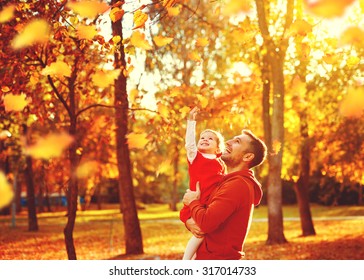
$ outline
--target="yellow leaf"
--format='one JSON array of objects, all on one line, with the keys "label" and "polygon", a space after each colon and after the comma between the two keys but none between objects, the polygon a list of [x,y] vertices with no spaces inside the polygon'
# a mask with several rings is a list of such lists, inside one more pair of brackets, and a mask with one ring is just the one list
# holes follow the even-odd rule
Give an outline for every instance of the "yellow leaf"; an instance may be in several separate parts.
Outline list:
[{"label": "yellow leaf", "polygon": [[25,154],[32,156],[33,158],[42,159],[49,159],[61,156],[63,152],[73,141],[73,137],[66,133],[53,133],[49,134],[43,138],[38,139],[36,143],[25,148]]},{"label": "yellow leaf", "polygon": [[156,35],[153,39],[155,43],[158,47],[161,47],[166,45],[172,42],[173,40],[173,38],[169,37],[157,36]]},{"label": "yellow leaf", "polygon": [[117,44],[121,41],[121,36],[117,35],[115,36],[113,36],[112,40],[115,46]]},{"label": "yellow leaf", "polygon": [[68,2],[66,6],[72,10],[76,13],[83,17],[91,18],[95,18],[98,14],[102,14],[108,10],[109,9],[109,5],[107,3],[101,2],[97,0],[84,0],[86,1],[82,1],[74,2],[76,1]]},{"label": "yellow leaf", "polygon": [[340,108],[340,112],[343,116],[351,118],[359,118],[363,116],[364,110],[364,90],[362,87],[358,88],[352,88],[349,88],[347,96],[346,96],[341,104]]},{"label": "yellow leaf", "polygon": [[158,103],[157,106],[158,113],[162,116],[161,117],[165,118],[169,118],[169,113],[170,111],[168,107],[161,103]]},{"label": "yellow leaf", "polygon": [[30,101],[31,100],[27,98],[25,94],[16,95],[10,94],[8,94],[3,97],[3,99],[6,113],[7,112],[14,111],[19,112],[23,110],[28,104]]},{"label": "yellow leaf", "polygon": [[15,7],[15,5],[9,5],[5,7],[4,8],[0,13],[0,23],[4,23],[12,19],[14,15]]},{"label": "yellow leaf", "polygon": [[0,132],[0,140],[4,140],[11,137],[12,135],[8,130],[4,130]]},{"label": "yellow leaf", "polygon": [[253,31],[247,31],[240,28],[238,29],[234,29],[231,33],[232,38],[233,36],[233,40],[239,43],[242,43],[251,42],[256,35]]},{"label": "yellow leaf", "polygon": [[181,114],[181,118],[184,119],[191,110],[191,108],[187,106],[185,106],[179,110],[180,114]]},{"label": "yellow leaf", "polygon": [[171,165],[172,165],[171,160],[164,160],[158,167],[157,171],[156,173],[157,177],[161,174],[170,174],[168,173],[172,170]]},{"label": "yellow leaf", "polygon": [[41,72],[43,75],[48,76],[46,75],[62,77],[64,76],[69,77],[71,76],[71,67],[63,61],[56,61],[45,67]]},{"label": "yellow leaf", "polygon": [[287,34],[289,36],[297,36],[295,35],[305,36],[309,33],[312,32],[312,25],[307,22],[307,21],[300,19],[298,19],[291,25]]},{"label": "yellow leaf", "polygon": [[84,39],[91,40],[95,37],[94,36],[98,34],[97,30],[96,30],[95,26],[91,26],[79,25],[77,28],[77,37],[80,39]]},{"label": "yellow leaf", "polygon": [[114,70],[106,71],[106,72],[103,70],[99,70],[94,73],[91,77],[92,80],[95,85],[99,87],[104,88],[109,86],[113,84],[120,74],[121,70],[120,69],[116,69]]},{"label": "yellow leaf", "polygon": [[252,8],[251,1],[252,0],[228,0],[224,7],[223,8],[223,14],[226,16],[230,16],[243,12],[245,13],[250,12],[251,8]]},{"label": "yellow leaf", "polygon": [[110,15],[109,15],[111,20],[113,21],[111,22],[115,22],[123,18],[125,12],[123,11],[125,10],[116,7],[111,10]]},{"label": "yellow leaf", "polygon": [[148,15],[147,14],[142,12],[141,10],[137,10],[134,14],[134,19],[133,19],[135,27],[132,29],[138,29],[136,28],[144,27],[145,24],[148,19]]},{"label": "yellow leaf", "polygon": [[168,7],[167,10],[168,15],[172,17],[175,17],[179,15],[181,11],[181,7],[179,6],[175,6],[177,7]]},{"label": "yellow leaf", "polygon": [[207,38],[198,38],[196,41],[196,46],[199,47],[204,47],[208,45],[209,43],[209,39]]},{"label": "yellow leaf", "polygon": [[149,141],[147,138],[147,134],[145,133],[129,133],[127,136],[127,142],[130,149],[143,149]]},{"label": "yellow leaf", "polygon": [[354,46],[359,48],[364,47],[364,43],[362,38],[364,38],[364,32],[361,28],[354,26],[355,27],[350,27],[348,28],[341,34],[339,42],[340,45],[354,45]]},{"label": "yellow leaf", "polygon": [[272,154],[278,154],[280,152],[282,145],[282,143],[280,141],[276,140],[274,140],[272,144]]},{"label": "yellow leaf", "polygon": [[0,173],[0,209],[10,204],[14,196],[13,188],[12,187],[8,181],[5,175],[1,170]]},{"label": "yellow leaf", "polygon": [[131,44],[135,46],[136,47],[146,50],[151,50],[152,48],[148,41],[145,39],[145,35],[138,31],[134,32],[133,32],[130,39]]},{"label": "yellow leaf", "polygon": [[18,49],[28,47],[38,43],[42,43],[48,40],[50,31],[50,27],[46,21],[41,19],[32,21],[27,24],[21,32],[17,35],[15,37],[12,41],[12,46],[14,49]]},{"label": "yellow leaf", "polygon": [[206,108],[209,102],[209,99],[208,98],[204,96],[199,94],[198,96],[197,94],[197,99],[198,99],[200,103],[200,107],[202,108]]},{"label": "yellow leaf", "polygon": [[355,66],[359,64],[360,62],[360,58],[356,56],[350,56],[347,61],[347,65],[350,66]]},{"label": "yellow leaf", "polygon": [[203,59],[201,57],[197,51],[194,51],[190,53],[189,52],[188,56],[191,60],[199,62]]},{"label": "yellow leaf", "polygon": [[345,12],[345,9],[353,3],[356,1],[354,0],[318,0],[313,2],[308,0],[305,0],[305,4],[306,10],[317,16],[327,18],[331,18],[343,16]]},{"label": "yellow leaf", "polygon": [[131,89],[129,92],[129,96],[130,102],[135,102],[136,99],[139,95],[139,93],[138,89]]},{"label": "yellow leaf", "polygon": [[86,178],[91,176],[97,172],[99,168],[99,163],[95,160],[89,160],[91,161],[86,161],[80,164],[77,168],[76,172],[76,176],[79,178]]}]

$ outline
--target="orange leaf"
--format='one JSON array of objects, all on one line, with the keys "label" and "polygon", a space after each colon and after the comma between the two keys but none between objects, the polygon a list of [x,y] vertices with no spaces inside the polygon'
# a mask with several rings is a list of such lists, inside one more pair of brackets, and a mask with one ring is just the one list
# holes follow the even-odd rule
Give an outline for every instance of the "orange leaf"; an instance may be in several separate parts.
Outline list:
[{"label": "orange leaf", "polygon": [[305,36],[309,33],[312,32],[312,25],[308,23],[308,22],[304,20],[298,19],[291,25],[287,34],[289,36],[297,36],[295,35]]},{"label": "orange leaf", "polygon": [[145,35],[138,31],[134,32],[133,32],[130,39],[131,44],[135,46],[136,47],[146,50],[151,50],[152,48],[148,41],[145,39]]},{"label": "orange leaf", "polygon": [[243,12],[249,12],[251,9],[251,1],[249,0],[228,0],[226,4],[223,9],[223,14],[226,16],[230,16]]},{"label": "orange leaf", "polygon": [[122,18],[124,14],[125,13],[123,9],[117,8],[113,8],[110,13],[110,20],[111,18],[112,22],[115,22],[121,19],[122,19]]},{"label": "orange leaf", "polygon": [[0,172],[0,209],[10,204],[14,196],[14,194],[13,189],[11,185],[8,181],[5,175],[1,170]]},{"label": "orange leaf", "polygon": [[207,38],[198,38],[196,41],[196,46],[199,47],[204,47],[208,45],[209,43],[209,39]]},{"label": "orange leaf", "polygon": [[188,56],[191,60],[199,62],[203,59],[201,57],[197,51],[194,51],[190,53],[189,52]]},{"label": "orange leaf", "polygon": [[353,3],[356,1],[354,0],[318,0],[313,2],[309,0],[305,0],[305,4],[307,11],[308,11],[317,16],[323,17],[326,18],[330,18],[343,16],[345,12],[345,9]]},{"label": "orange leaf", "polygon": [[163,0],[163,1],[162,5],[166,8],[170,8],[171,7],[175,4],[176,0]]},{"label": "orange leaf", "polygon": [[69,65],[62,61],[56,61],[45,67],[41,72],[42,74],[46,76],[48,75],[62,77],[64,76],[69,77],[71,76],[71,68]]},{"label": "orange leaf", "polygon": [[153,39],[155,43],[158,47],[161,47],[166,45],[172,42],[173,40],[173,38],[169,37],[157,36],[156,35]]},{"label": "orange leaf", "polygon": [[349,88],[348,94],[347,95],[341,104],[340,108],[340,112],[343,116],[351,118],[359,118],[363,116],[364,110],[364,89],[362,88]]},{"label": "orange leaf", "polygon": [[277,154],[280,152],[282,145],[282,143],[280,141],[276,140],[274,140],[272,144],[272,151],[273,149],[272,153],[276,155]]},{"label": "orange leaf", "polygon": [[3,97],[3,99],[6,113],[7,112],[14,111],[19,112],[23,110],[28,104],[30,101],[26,96],[25,94],[16,95],[10,94],[8,94]]},{"label": "orange leaf", "polygon": [[61,156],[63,152],[73,141],[73,137],[66,133],[55,133],[53,134],[49,134],[43,138],[38,139],[38,141],[33,145],[29,146],[25,148],[25,154],[26,154],[38,159],[49,159]]},{"label": "orange leaf", "polygon": [[101,2],[97,0],[84,0],[86,1],[82,1],[74,2],[76,1],[68,2],[66,6],[72,10],[76,13],[83,17],[91,18],[95,18],[98,14],[102,14],[108,10],[109,9],[109,5],[103,2]]},{"label": "orange leaf", "polygon": [[12,19],[14,15],[15,7],[15,5],[9,5],[5,7],[4,8],[0,13],[0,23],[4,23]]},{"label": "orange leaf", "polygon": [[92,40],[97,33],[98,33],[95,27],[96,26],[89,26],[81,25],[77,27],[77,35],[79,39],[83,39]]},{"label": "orange leaf", "polygon": [[181,11],[181,7],[179,6],[175,6],[177,7],[168,7],[167,10],[168,15],[172,17],[172,16],[174,17],[179,15]]},{"label": "orange leaf", "polygon": [[127,136],[127,142],[130,149],[143,149],[149,141],[147,138],[147,134],[145,133],[129,133]]},{"label": "orange leaf", "polygon": [[4,130],[0,132],[0,140],[4,140],[11,137],[12,135],[8,130]]},{"label": "orange leaf", "polygon": [[99,165],[98,161],[94,160],[90,160],[92,161],[86,161],[80,164],[77,168],[76,172],[76,176],[79,178],[86,178],[93,175],[94,174],[98,171]]},{"label": "orange leaf", "polygon": [[141,10],[137,10],[134,14],[134,18],[133,19],[135,27],[134,26],[133,30],[142,27],[144,27],[145,24],[148,19],[148,15],[147,14],[142,12]]},{"label": "orange leaf", "polygon": [[112,70],[105,72],[104,70],[100,70],[93,74],[91,78],[94,84],[99,87],[104,88],[114,84],[114,80],[117,79],[120,74],[121,70],[119,69],[114,69],[116,70]]},{"label": "orange leaf", "polygon": [[339,43],[342,45],[354,45],[354,46],[359,48],[364,47],[364,43],[363,40],[364,36],[364,32],[361,28],[354,26],[355,27],[350,27],[347,29],[341,34]]},{"label": "orange leaf", "polygon": [[48,40],[50,31],[50,27],[46,21],[41,19],[37,19],[32,21],[27,24],[21,32],[17,35],[15,37],[12,42],[12,45],[14,49],[18,49],[28,47],[38,43],[42,43]]}]

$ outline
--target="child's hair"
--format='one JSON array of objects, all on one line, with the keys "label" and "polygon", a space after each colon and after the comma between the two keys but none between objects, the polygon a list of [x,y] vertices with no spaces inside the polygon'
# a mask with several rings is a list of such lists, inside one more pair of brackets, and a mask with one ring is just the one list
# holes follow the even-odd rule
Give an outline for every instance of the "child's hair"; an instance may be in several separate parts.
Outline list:
[{"label": "child's hair", "polygon": [[210,132],[216,135],[217,139],[217,145],[219,149],[220,153],[223,153],[225,149],[225,143],[224,138],[221,133],[218,132],[214,130],[210,129],[206,129],[200,133],[200,137],[203,133],[208,132]]}]

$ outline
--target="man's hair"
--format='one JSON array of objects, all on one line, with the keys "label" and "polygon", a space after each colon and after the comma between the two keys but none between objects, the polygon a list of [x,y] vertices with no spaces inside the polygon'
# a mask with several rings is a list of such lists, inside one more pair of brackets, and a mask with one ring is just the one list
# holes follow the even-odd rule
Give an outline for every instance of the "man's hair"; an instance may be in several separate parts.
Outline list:
[{"label": "man's hair", "polygon": [[242,133],[249,136],[251,139],[250,146],[252,150],[251,151],[254,155],[254,157],[249,166],[251,168],[258,166],[263,163],[267,155],[267,147],[265,143],[251,132],[250,130],[242,130]]},{"label": "man's hair", "polygon": [[220,153],[223,153],[225,149],[225,143],[224,138],[221,133],[218,132],[214,130],[210,129],[206,129],[199,134],[201,135],[206,132],[210,132],[216,135],[217,139],[217,145],[220,151]]}]

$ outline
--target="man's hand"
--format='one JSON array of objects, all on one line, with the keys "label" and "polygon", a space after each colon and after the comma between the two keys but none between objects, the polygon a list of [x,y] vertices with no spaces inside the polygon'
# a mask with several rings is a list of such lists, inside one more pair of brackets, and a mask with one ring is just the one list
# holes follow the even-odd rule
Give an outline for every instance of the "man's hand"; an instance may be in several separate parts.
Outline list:
[{"label": "man's hand", "polygon": [[201,192],[200,191],[200,186],[198,181],[196,184],[196,191],[192,191],[188,189],[185,194],[182,201],[184,204],[184,205],[188,206],[191,202],[195,200],[199,200]]},{"label": "man's hand", "polygon": [[190,218],[186,221],[185,225],[188,230],[195,236],[198,238],[202,238],[204,236],[204,232],[202,232],[198,225],[197,225],[193,219],[194,218]]},{"label": "man's hand", "polygon": [[196,118],[197,113],[199,112],[199,108],[198,107],[194,107],[189,113],[188,118],[188,120],[190,120],[194,121]]}]

